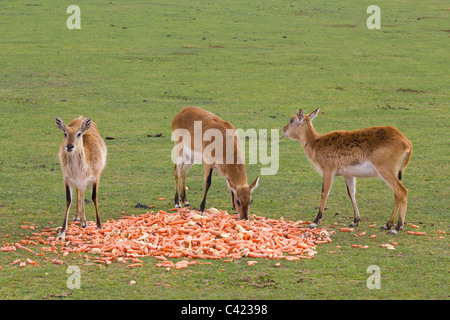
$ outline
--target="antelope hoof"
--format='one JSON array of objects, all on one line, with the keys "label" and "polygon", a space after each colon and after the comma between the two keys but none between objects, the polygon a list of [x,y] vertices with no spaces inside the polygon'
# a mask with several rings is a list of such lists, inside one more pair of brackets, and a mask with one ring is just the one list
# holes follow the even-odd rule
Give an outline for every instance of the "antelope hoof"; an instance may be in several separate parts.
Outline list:
[{"label": "antelope hoof", "polygon": [[353,222],[347,226],[351,227],[356,227],[360,224],[359,223],[354,221],[355,222]]},{"label": "antelope hoof", "polygon": [[313,223],[315,222],[311,223],[308,227],[308,228],[312,229],[316,227],[317,225],[317,223]]},{"label": "antelope hoof", "polygon": [[80,218],[76,216],[75,216],[73,220],[74,221],[80,221]]},{"label": "antelope hoof", "polygon": [[386,225],[381,226],[380,229],[386,230],[390,230],[392,227],[392,225],[384,224]]},{"label": "antelope hoof", "polygon": [[191,204],[190,206],[189,202],[186,201],[184,204],[185,207],[191,207]]},{"label": "antelope hoof", "polygon": [[182,206],[178,203],[176,203],[174,207],[177,208],[182,208]]},{"label": "antelope hoof", "polygon": [[65,235],[58,235],[56,239],[57,242],[63,242],[65,239]]}]

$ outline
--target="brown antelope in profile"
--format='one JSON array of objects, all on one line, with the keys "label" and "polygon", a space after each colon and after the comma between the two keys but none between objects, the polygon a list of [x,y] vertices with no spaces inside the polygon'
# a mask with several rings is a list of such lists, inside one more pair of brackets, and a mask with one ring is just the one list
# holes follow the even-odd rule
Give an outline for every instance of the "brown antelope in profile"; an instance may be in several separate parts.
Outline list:
[{"label": "brown antelope in profile", "polygon": [[335,176],[343,176],[346,182],[348,194],[352,202],[354,210],[354,219],[350,226],[357,226],[360,220],[360,216],[355,199],[356,185],[356,177],[380,177],[393,190],[395,202],[393,211],[389,220],[381,229],[392,229],[398,210],[399,217],[396,228],[388,233],[397,234],[403,227],[407,206],[407,196],[408,192],[401,182],[402,174],[410,160],[412,152],[412,144],[398,129],[389,126],[385,127],[378,126],[352,131],[335,131],[321,135],[316,132],[311,121],[317,116],[319,108],[305,116],[300,108],[284,128],[284,135],[294,140],[299,140],[306,154],[323,178],[321,201],[317,216],[310,227],[315,227],[322,219],[326,200],[332,185]]},{"label": "brown antelope in profile", "polygon": [[175,163],[174,169],[175,179],[175,207],[181,208],[178,191],[178,179],[181,178],[181,200],[185,206],[190,206],[186,197],[185,182],[189,170],[194,163],[204,163],[205,190],[200,207],[200,213],[204,213],[207,193],[210,186],[213,169],[217,170],[221,176],[225,177],[228,185],[232,207],[238,213],[239,219],[248,219],[249,206],[252,201],[252,193],[258,185],[259,177],[248,186],[245,165],[242,160],[239,143],[239,138],[234,127],[230,122],[224,121],[213,113],[194,107],[186,107],[174,116],[172,123],[172,137],[175,142],[174,155],[173,159]]},{"label": "brown antelope in profile", "polygon": [[92,188],[92,198],[95,208],[97,229],[101,229],[101,223],[99,217],[97,201],[97,194],[100,175],[106,163],[106,146],[97,129],[96,124],[89,119],[84,118],[81,116],[71,121],[67,126],[60,118],[56,118],[56,124],[60,130],[64,132],[64,139],[60,147],[59,154],[63,175],[66,194],[66,209],[64,222],[58,236],[64,237],[67,229],[69,211],[72,201],[72,189],[75,185],[77,194],[77,210],[75,216],[74,221],[81,221],[81,226],[86,227],[85,209],[84,205],[85,191],[87,185],[91,182]]}]

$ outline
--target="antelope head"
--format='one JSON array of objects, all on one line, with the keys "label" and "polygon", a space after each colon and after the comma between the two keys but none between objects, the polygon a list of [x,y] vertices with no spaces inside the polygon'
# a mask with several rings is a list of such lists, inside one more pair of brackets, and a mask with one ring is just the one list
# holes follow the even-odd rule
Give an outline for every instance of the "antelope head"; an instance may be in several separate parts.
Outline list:
[{"label": "antelope head", "polygon": [[230,190],[233,192],[236,211],[238,213],[239,219],[248,219],[249,207],[252,202],[252,192],[255,190],[259,183],[259,178],[257,178],[249,185],[245,185],[237,186],[231,181],[227,177],[227,182]]},{"label": "antelope head", "polygon": [[308,115],[304,115],[302,109],[299,109],[296,114],[290,120],[288,124],[284,127],[283,132],[285,136],[290,138],[294,140],[300,140],[300,131],[301,127],[309,123],[316,117],[319,111],[318,107],[316,110],[312,112]]},{"label": "antelope head", "polygon": [[90,128],[91,124],[91,119],[89,118],[85,119],[82,123],[80,127],[74,127],[70,126],[68,127],[64,124],[63,120],[57,117],[56,122],[57,127],[64,133],[64,140],[63,142],[64,150],[69,153],[74,151],[83,149],[83,141],[82,137],[85,132]]}]

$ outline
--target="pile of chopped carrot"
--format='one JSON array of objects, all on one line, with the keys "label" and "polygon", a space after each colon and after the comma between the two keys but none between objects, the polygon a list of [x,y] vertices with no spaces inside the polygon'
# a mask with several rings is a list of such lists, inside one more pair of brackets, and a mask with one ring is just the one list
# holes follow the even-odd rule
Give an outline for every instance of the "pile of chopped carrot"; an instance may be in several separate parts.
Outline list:
[{"label": "pile of chopped carrot", "polygon": [[[275,219],[252,215],[249,220],[238,220],[236,215],[230,215],[225,211],[212,208],[203,215],[194,210],[184,209],[174,209],[137,215],[126,216],[116,220],[111,219],[102,224],[103,229],[97,230],[94,221],[85,228],[81,228],[78,222],[71,222],[64,238],[58,237],[56,228],[46,227],[38,232],[36,230],[20,242],[3,250],[25,249],[34,253],[27,245],[40,245],[40,255],[53,253],[51,259],[61,263],[61,259],[55,259],[55,254],[59,258],[72,254],[78,254],[99,263],[108,265],[116,261],[124,263],[130,268],[143,266],[142,257],[152,256],[162,261],[156,265],[160,267],[181,269],[194,264],[203,264],[195,259],[222,259],[229,262],[243,257],[294,260],[315,258],[317,244],[332,242],[326,229],[309,229],[301,222],[286,221],[283,217]],[[178,258],[187,259],[175,263],[167,260],[167,258]]]}]

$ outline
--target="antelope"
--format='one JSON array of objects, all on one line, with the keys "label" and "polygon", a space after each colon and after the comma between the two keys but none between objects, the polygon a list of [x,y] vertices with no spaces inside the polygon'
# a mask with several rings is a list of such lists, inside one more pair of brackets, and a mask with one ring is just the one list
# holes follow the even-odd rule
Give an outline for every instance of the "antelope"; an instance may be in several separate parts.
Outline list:
[{"label": "antelope", "polygon": [[398,211],[399,217],[395,229],[391,230],[388,234],[397,234],[403,228],[406,212],[408,191],[401,182],[402,175],[411,158],[412,152],[412,143],[396,128],[389,126],[376,126],[353,131],[333,131],[322,135],[317,133],[312,125],[312,121],[319,112],[319,107],[308,115],[304,115],[300,108],[297,113],[284,128],[284,135],[294,140],[299,140],[307,156],[323,179],[320,207],[316,217],[309,227],[314,228],[322,219],[326,201],[336,176],[344,176],[348,194],[352,202],[354,213],[354,221],[348,226],[353,227],[358,225],[360,217],[355,198],[356,186],[356,177],[379,177],[393,190],[395,203],[393,211],[388,222],[380,228],[390,230],[393,226]]},{"label": "antelope", "polygon": [[76,189],[77,199],[77,209],[75,214],[74,221],[80,221],[83,228],[87,225],[84,202],[86,186],[90,183],[92,187],[92,198],[95,208],[97,229],[102,229],[99,216],[97,200],[97,195],[100,175],[105,166],[107,150],[104,142],[99,133],[96,124],[90,119],[81,116],[71,121],[66,127],[62,119],[56,117],[56,125],[64,134],[64,138],[59,150],[59,154],[63,175],[66,197],[66,206],[65,217],[62,228],[59,232],[59,237],[64,238],[67,228],[69,211],[72,201],[72,190],[74,185]]},{"label": "antelope", "polygon": [[[181,178],[181,200],[185,207],[190,205],[186,197],[185,181],[189,170],[194,163],[204,163],[204,192],[202,201],[200,205],[200,213],[204,214],[207,193],[211,185],[211,180],[213,169],[217,170],[221,176],[225,177],[229,191],[232,209],[238,213],[239,219],[248,219],[249,206],[252,202],[252,193],[258,185],[260,178],[256,178],[249,186],[247,182],[246,168],[240,152],[239,139],[233,124],[220,118],[212,113],[196,107],[186,107],[174,116],[172,123],[172,138],[175,142],[174,172],[175,176],[175,195],[174,199],[175,207],[181,208],[178,190],[179,184],[179,178]],[[214,141],[207,141],[210,132],[214,133]],[[219,146],[210,153],[206,152],[211,149],[214,143]],[[177,141],[175,135],[179,136]]]}]

